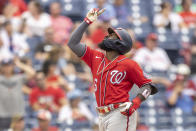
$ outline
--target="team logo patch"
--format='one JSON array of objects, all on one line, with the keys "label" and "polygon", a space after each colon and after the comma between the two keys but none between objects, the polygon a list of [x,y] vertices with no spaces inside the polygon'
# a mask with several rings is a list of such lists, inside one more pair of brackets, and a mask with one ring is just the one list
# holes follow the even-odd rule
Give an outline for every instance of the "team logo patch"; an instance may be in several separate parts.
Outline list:
[{"label": "team logo patch", "polygon": [[112,70],[110,74],[111,74],[110,82],[113,84],[120,84],[125,77],[126,76],[126,72],[124,71],[125,72],[121,72],[117,70],[113,70],[113,72]]}]

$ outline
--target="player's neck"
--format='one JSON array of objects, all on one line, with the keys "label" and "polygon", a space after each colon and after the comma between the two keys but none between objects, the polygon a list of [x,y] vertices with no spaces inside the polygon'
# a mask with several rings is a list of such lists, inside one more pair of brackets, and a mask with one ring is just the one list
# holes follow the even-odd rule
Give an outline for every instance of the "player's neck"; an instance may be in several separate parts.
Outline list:
[{"label": "player's neck", "polygon": [[119,54],[119,53],[115,51],[106,51],[106,55],[107,59],[111,61],[120,55]]}]

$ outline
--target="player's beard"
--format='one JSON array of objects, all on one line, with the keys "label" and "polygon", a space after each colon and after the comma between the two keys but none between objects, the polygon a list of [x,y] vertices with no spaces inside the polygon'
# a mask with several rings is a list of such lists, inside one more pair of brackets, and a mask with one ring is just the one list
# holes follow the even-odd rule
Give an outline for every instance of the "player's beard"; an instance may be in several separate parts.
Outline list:
[{"label": "player's beard", "polygon": [[105,39],[100,43],[99,42],[98,47],[103,50],[106,51],[114,51],[113,47],[111,46],[115,44],[115,41],[111,39]]}]

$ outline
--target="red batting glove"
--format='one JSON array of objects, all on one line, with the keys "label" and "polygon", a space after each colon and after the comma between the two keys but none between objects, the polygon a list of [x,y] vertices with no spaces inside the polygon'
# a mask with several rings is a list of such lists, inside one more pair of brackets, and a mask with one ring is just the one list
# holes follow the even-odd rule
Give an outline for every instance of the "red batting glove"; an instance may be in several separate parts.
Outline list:
[{"label": "red batting glove", "polygon": [[121,114],[128,116],[131,116],[133,112],[134,112],[139,108],[141,103],[141,100],[138,96],[136,97],[131,101],[133,102],[126,102],[121,105],[119,106],[121,107],[125,107],[121,110]]}]

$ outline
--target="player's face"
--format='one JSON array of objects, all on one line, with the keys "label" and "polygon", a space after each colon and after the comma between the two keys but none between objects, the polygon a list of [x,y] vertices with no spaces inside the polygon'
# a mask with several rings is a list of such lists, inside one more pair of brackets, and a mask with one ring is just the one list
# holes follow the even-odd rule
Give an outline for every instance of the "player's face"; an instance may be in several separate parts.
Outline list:
[{"label": "player's face", "polygon": [[[104,50],[105,51],[113,51],[113,49],[107,47],[108,44],[112,42],[114,42],[116,41],[112,41],[118,39],[119,39],[117,35],[114,33],[110,33],[112,34],[108,34],[100,44],[98,45],[100,49]],[[114,44],[116,43],[112,43]]]}]

